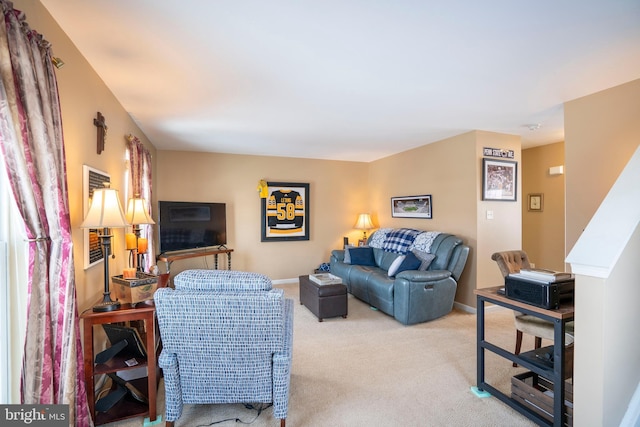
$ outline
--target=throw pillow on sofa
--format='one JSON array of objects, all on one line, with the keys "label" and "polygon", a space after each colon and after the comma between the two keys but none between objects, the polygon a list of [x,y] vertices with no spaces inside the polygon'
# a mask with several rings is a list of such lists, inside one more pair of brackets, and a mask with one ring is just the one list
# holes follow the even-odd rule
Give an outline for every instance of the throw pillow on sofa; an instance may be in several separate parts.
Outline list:
[{"label": "throw pillow on sofa", "polygon": [[394,261],[389,268],[388,272],[388,276],[392,277],[399,273],[403,271],[410,270],[417,270],[421,266],[422,262],[416,255],[409,251],[406,255],[402,255],[397,257]]},{"label": "throw pillow on sofa", "polygon": [[351,264],[350,248],[351,249],[355,247],[354,245],[346,245],[344,248],[344,258],[343,262],[346,264]]},{"label": "throw pillow on sofa", "polygon": [[421,264],[419,268],[417,269],[420,271],[426,271],[429,267],[433,260],[435,259],[436,255],[415,249],[412,252],[417,258],[421,260]]},{"label": "throw pillow on sofa", "polygon": [[350,263],[353,265],[376,266],[375,257],[374,258],[373,248],[364,246],[366,247],[359,247],[347,248],[350,256]]}]

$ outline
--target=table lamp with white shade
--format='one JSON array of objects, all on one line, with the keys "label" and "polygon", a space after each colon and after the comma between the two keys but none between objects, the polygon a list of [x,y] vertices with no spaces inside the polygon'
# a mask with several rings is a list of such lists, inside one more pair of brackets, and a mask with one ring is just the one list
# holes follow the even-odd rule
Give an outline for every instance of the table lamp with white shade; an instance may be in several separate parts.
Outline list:
[{"label": "table lamp with white shade", "polygon": [[[140,225],[147,224],[155,224],[154,220],[149,216],[146,199],[138,197],[141,195],[136,194],[134,198],[130,198],[127,205],[127,210],[126,217],[128,224],[132,225],[135,238],[135,244],[132,248],[128,243],[126,249],[135,250],[136,254],[136,266],[138,271],[142,272],[144,269],[142,259],[144,252],[146,252],[146,239],[142,242]],[[144,243],[144,250],[141,250],[141,242]],[[130,240],[127,237],[127,242]]]},{"label": "table lamp with white shade", "polygon": [[354,228],[359,230],[363,230],[363,241],[365,245],[367,240],[366,235],[367,231],[375,228],[371,219],[370,214],[364,213],[359,215],[355,225],[354,224]]},{"label": "table lamp with white shade", "polygon": [[99,235],[103,255],[104,269],[104,285],[103,300],[93,307],[93,311],[100,312],[105,312],[115,310],[120,307],[120,302],[111,300],[109,286],[110,282],[109,269],[109,257],[111,254],[111,228],[123,228],[129,225],[127,221],[121,205],[117,190],[110,188],[110,183],[104,182],[104,188],[95,188],[93,194],[89,210],[80,228],[98,229],[102,229]]}]

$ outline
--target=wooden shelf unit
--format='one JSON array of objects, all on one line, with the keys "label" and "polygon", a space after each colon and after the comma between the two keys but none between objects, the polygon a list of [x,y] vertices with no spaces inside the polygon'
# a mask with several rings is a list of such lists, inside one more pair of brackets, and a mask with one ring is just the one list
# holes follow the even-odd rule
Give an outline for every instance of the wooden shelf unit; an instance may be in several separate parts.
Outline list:
[{"label": "wooden shelf unit", "polygon": [[[486,391],[539,425],[556,427],[565,426],[567,419],[567,413],[564,399],[566,386],[564,379],[566,375],[565,350],[565,330],[567,322],[574,320],[574,306],[573,302],[561,304],[560,308],[553,310],[545,309],[511,299],[497,292],[502,286],[474,290],[477,297],[477,390],[481,393]],[[485,338],[485,303],[490,303],[534,316],[554,323],[553,367],[544,368],[537,364],[533,364],[526,358],[508,351],[489,342]],[[517,400],[505,394],[485,381],[485,351],[489,351],[528,369],[535,375],[539,375],[551,381],[554,386],[553,407],[553,413],[550,421]]]},{"label": "wooden shelf unit", "polygon": [[[85,379],[89,409],[95,425],[105,424],[122,419],[143,416],[148,416],[150,424],[157,420],[156,407],[156,401],[157,387],[159,378],[158,374],[157,359],[160,346],[155,343],[160,341],[156,339],[157,331],[155,319],[155,307],[151,305],[139,305],[135,308],[128,304],[123,304],[120,309],[107,312],[95,312],[90,309],[82,313],[80,317],[83,321],[84,343],[84,359]],[[147,359],[142,361],[138,360],[138,364],[134,366],[127,366],[125,360],[130,358],[117,355],[104,364],[95,364],[94,337],[94,326],[112,323],[130,322],[131,321],[143,321],[145,332],[144,340],[147,351]],[[111,373],[136,369],[147,367],[147,377],[130,380],[133,385],[146,395],[149,401],[148,405],[137,401],[128,394],[116,404],[106,412],[95,413],[95,384],[96,376]]]}]

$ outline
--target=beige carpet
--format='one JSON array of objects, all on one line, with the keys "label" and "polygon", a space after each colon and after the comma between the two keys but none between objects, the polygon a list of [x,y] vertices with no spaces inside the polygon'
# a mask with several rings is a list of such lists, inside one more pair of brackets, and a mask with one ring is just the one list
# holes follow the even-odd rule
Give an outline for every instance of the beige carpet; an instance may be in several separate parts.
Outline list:
[{"label": "beige carpet", "polygon": [[[295,300],[294,329],[294,350],[287,426],[530,426],[534,424],[495,398],[478,398],[469,390],[476,382],[476,316],[455,310],[444,318],[413,326],[404,326],[385,314],[372,309],[366,304],[349,295],[349,315],[346,320],[340,317],[319,322],[307,308],[299,304],[297,283],[281,285],[287,296]],[[273,418],[271,408],[266,409],[256,418],[257,412],[240,405],[186,405],[182,416],[176,423],[177,427],[218,425],[227,426],[236,425],[236,419],[257,426],[276,426],[280,424]],[[505,310],[487,312],[487,339],[507,349],[513,349],[515,337],[512,312]],[[511,376],[524,370],[511,367],[510,362],[487,353],[486,379],[508,394]],[[142,417],[110,424],[122,427],[142,426]],[[161,381],[158,402],[159,413],[164,413],[164,393]],[[533,338],[525,337],[523,349],[533,348]],[[232,420],[216,424],[225,419]]]}]

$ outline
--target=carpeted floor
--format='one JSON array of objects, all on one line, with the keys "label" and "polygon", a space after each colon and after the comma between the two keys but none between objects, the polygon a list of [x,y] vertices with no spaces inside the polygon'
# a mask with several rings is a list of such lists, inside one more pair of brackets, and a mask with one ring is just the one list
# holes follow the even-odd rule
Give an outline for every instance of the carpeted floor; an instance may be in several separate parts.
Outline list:
[{"label": "carpeted floor", "polygon": [[[469,390],[476,382],[476,315],[455,310],[441,319],[413,326],[405,326],[349,295],[349,314],[347,320],[340,317],[319,322],[309,310],[299,304],[297,283],[277,285],[284,289],[287,297],[294,299],[294,351],[287,427],[362,426],[531,426],[536,425],[493,397],[479,399]],[[177,427],[218,425],[227,426],[244,423],[259,427],[280,425],[269,408],[260,413],[239,405],[186,405],[182,416],[176,423]],[[513,348],[515,337],[512,312],[506,309],[487,312],[487,339],[509,350]],[[487,352],[486,380],[508,394],[512,376],[525,370],[511,367],[511,363]],[[143,426],[142,417],[109,424],[120,427]],[[158,398],[158,413],[164,414],[164,390],[161,383]],[[523,349],[533,348],[533,338],[525,337]]]}]

